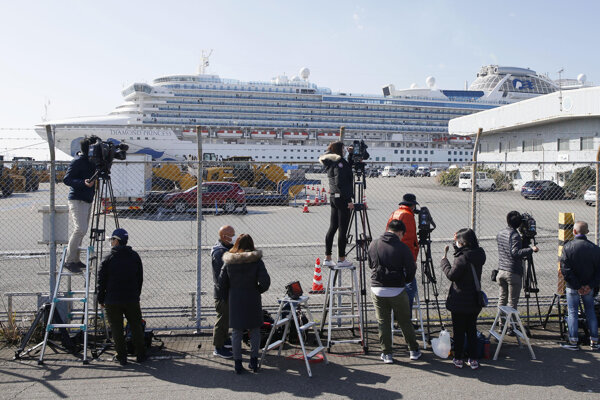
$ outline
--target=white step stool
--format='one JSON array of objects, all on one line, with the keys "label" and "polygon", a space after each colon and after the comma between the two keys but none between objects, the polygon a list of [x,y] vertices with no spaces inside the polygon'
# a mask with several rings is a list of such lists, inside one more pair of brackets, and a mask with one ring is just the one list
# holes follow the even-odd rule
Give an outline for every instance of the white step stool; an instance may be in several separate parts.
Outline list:
[{"label": "white step stool", "polygon": [[[509,324],[511,325],[512,329],[515,334],[520,347],[522,347],[521,339],[525,340],[531,355],[531,359],[536,359],[535,355],[530,343],[529,339],[526,334],[520,318],[519,313],[516,309],[508,306],[498,306],[498,311],[493,324],[489,331],[490,337],[492,336],[498,340],[498,344],[494,355],[493,360],[497,360],[499,353],[501,347],[508,329]],[[496,327],[500,322],[502,317],[505,317],[505,323],[502,332],[496,332]]]}]

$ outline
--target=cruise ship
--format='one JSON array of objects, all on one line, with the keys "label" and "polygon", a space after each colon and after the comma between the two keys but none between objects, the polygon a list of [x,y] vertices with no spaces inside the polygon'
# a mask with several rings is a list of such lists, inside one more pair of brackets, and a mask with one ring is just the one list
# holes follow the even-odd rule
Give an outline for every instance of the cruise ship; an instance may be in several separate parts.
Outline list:
[{"label": "cruise ship", "polygon": [[335,93],[310,81],[310,70],[303,67],[295,77],[278,76],[267,82],[231,80],[207,73],[208,57],[204,57],[198,74],[162,76],[151,83],[133,83],[122,91],[124,102],[108,115],[51,121],[34,127],[41,137],[46,138],[45,124],[54,125],[56,147],[70,155],[76,155],[81,137],[96,135],[104,140],[128,144],[130,153],[150,154],[154,160],[183,160],[196,158],[198,136],[202,137],[203,159],[219,159],[234,156],[251,156],[255,161],[292,164],[316,161],[329,143],[340,139],[340,127],[345,126],[344,141],[363,140],[368,144],[372,163],[409,165],[438,163],[451,164],[469,161],[472,157],[473,146],[469,137],[449,137],[447,127],[450,119],[564,89],[589,86],[584,77],[557,82],[530,69],[491,65],[482,67],[470,87],[463,90],[439,90],[433,77],[428,77],[424,89],[414,84],[408,89],[398,90],[392,84],[382,87],[383,94],[366,95],[351,93]]}]

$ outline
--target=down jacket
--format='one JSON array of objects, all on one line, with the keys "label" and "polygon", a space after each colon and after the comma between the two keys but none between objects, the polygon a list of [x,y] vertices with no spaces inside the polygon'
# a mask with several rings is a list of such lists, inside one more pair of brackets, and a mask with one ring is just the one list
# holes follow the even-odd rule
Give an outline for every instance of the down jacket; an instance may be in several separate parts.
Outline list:
[{"label": "down jacket", "polygon": [[106,256],[99,268],[97,289],[98,295],[98,303],[103,304],[123,304],[139,302],[143,283],[143,267],[142,262],[138,254],[129,246],[118,245],[112,248],[110,254]]},{"label": "down jacket", "polygon": [[509,226],[499,232],[497,236],[498,252],[498,269],[521,275],[523,275],[523,258],[532,254],[534,249],[530,248],[522,248],[522,241],[520,236],[516,230]]},{"label": "down jacket", "polygon": [[446,303],[446,307],[449,311],[459,313],[478,313],[482,310],[478,303],[477,292],[471,266],[473,263],[478,280],[481,281],[482,268],[486,260],[486,255],[484,250],[480,247],[472,249],[467,247],[457,249],[454,255],[455,258],[452,266],[446,257],[441,260],[441,267],[447,277],[452,283],[448,295]]},{"label": "down jacket", "polygon": [[572,289],[577,290],[586,285],[593,289],[600,285],[600,248],[588,240],[585,235],[578,235],[571,241],[565,244],[562,253],[560,260],[560,268],[568,287]]},{"label": "down jacket", "polygon": [[263,315],[261,299],[261,293],[268,291],[270,284],[270,277],[262,260],[262,251],[257,250],[250,252],[236,253],[226,252],[223,256],[224,264],[219,277],[219,292],[228,293],[229,305],[229,324],[231,328],[241,330],[261,327],[263,322]]},{"label": "down jacket", "polygon": [[85,180],[91,178],[94,174],[96,169],[94,164],[88,159],[87,155],[80,154],[72,160],[63,179],[63,183],[71,188],[68,196],[68,200],[80,200],[89,203],[93,202],[95,191],[95,186],[89,187],[85,186]]},{"label": "down jacket", "polygon": [[371,287],[404,287],[407,282],[412,282],[416,272],[416,264],[409,249],[394,233],[386,232],[379,238],[374,241],[369,247],[368,253],[371,260]]},{"label": "down jacket", "polygon": [[334,153],[327,152],[319,157],[319,161],[326,169],[331,193],[334,198],[340,198],[347,203],[352,202],[353,194],[353,178],[352,165],[342,157]]}]

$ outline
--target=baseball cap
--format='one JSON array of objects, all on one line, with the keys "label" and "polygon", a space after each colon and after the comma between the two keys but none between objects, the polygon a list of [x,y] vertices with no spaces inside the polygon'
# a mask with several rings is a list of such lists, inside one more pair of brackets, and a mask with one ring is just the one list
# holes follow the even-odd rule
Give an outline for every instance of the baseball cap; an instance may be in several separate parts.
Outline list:
[{"label": "baseball cap", "polygon": [[112,234],[111,239],[117,239],[122,242],[125,243],[128,241],[128,233],[125,229],[121,228],[117,228],[119,229],[114,230]]}]

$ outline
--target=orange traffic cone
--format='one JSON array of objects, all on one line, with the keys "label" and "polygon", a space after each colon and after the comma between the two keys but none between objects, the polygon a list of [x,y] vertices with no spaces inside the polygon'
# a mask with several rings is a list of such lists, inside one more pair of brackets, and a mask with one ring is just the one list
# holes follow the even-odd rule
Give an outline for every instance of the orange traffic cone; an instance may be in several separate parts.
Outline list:
[{"label": "orange traffic cone", "polygon": [[325,192],[323,192],[323,204],[327,204],[327,193]]},{"label": "orange traffic cone", "polygon": [[317,206],[321,205],[320,204],[320,200],[319,189],[317,186],[317,190],[316,192],[314,205]]},{"label": "orange traffic cone", "polygon": [[315,268],[314,272],[312,288],[309,292],[311,294],[320,294],[325,293],[324,287],[323,287],[321,271],[320,258],[317,258],[315,264]]},{"label": "orange traffic cone", "polygon": [[307,194],[306,202],[303,208],[303,213],[309,213],[308,204],[309,206],[309,197]]}]

